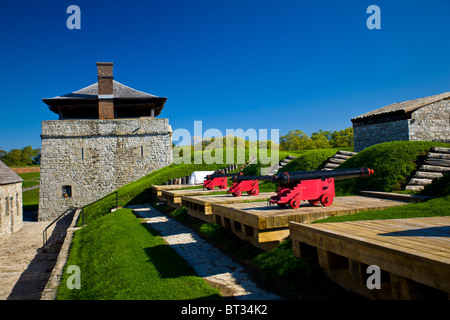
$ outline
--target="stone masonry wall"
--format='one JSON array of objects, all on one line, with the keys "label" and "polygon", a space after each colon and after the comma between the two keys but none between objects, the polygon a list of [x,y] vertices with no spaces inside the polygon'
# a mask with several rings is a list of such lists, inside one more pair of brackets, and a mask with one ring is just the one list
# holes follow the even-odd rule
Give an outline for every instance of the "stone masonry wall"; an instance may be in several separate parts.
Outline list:
[{"label": "stone masonry wall", "polygon": [[384,142],[408,140],[411,141],[431,141],[450,142],[450,99],[445,99],[422,107],[412,112],[410,119],[394,121],[382,122],[374,124],[362,125],[359,123],[353,125],[354,135],[354,148],[356,153],[372,145]]},{"label": "stone masonry wall", "polygon": [[445,99],[428,105],[421,108],[412,113],[412,117],[409,121],[409,139],[412,141],[431,141],[450,142],[450,99]]},{"label": "stone masonry wall", "polygon": [[22,182],[12,184],[0,185],[0,243],[14,233],[21,229],[23,225],[22,204]]},{"label": "stone masonry wall", "polygon": [[[58,120],[42,122],[41,169],[41,181],[39,203],[39,220],[52,220],[68,208],[83,206],[93,202],[122,186],[172,163],[172,131],[167,119],[157,118],[138,118],[134,119],[118,119],[98,120],[94,119],[74,120]],[[71,195],[63,196],[70,189]]]},{"label": "stone masonry wall", "polygon": [[409,140],[409,135],[408,120],[399,120],[397,121],[393,121],[361,126],[353,126],[354,142],[354,151],[358,152],[370,146],[384,142],[404,140]]}]

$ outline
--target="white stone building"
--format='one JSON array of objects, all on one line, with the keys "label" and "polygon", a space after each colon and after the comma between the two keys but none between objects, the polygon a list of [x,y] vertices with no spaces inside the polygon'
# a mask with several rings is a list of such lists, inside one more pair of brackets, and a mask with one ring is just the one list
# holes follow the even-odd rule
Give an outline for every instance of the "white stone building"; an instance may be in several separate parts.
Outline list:
[{"label": "white stone building", "polygon": [[22,228],[23,224],[22,199],[22,178],[19,176],[1,161],[0,162],[0,243],[13,234]]},{"label": "white stone building", "polygon": [[428,97],[392,104],[356,117],[351,120],[353,124],[354,144],[355,153],[373,145],[384,142],[397,141],[427,141],[450,142],[450,92],[448,92]]},{"label": "white stone building", "polygon": [[113,80],[112,71],[112,63],[98,63],[98,83],[65,95],[43,100],[51,110],[59,115],[59,120],[42,121],[41,150],[41,179],[38,220],[50,220],[72,207],[80,207],[95,201],[124,185],[172,163],[172,130],[166,118],[155,118],[161,113],[167,98],[162,98],[133,89]]}]

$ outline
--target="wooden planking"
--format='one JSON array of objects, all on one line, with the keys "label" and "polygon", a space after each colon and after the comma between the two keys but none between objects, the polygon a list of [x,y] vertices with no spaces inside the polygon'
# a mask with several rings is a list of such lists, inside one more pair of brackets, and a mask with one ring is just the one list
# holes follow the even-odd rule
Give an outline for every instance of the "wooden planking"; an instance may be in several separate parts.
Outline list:
[{"label": "wooden planking", "polygon": [[195,195],[200,196],[209,194],[217,192],[222,192],[225,190],[217,189],[212,190],[194,189],[182,189],[180,190],[162,190],[162,198],[167,200],[167,203],[171,206],[176,208],[181,206],[181,196],[186,195]]},{"label": "wooden planking", "polygon": [[213,221],[211,204],[214,203],[226,204],[231,203],[235,203],[248,202],[262,200],[266,200],[270,198],[274,193],[269,192],[267,193],[261,193],[256,196],[251,196],[247,194],[244,194],[240,197],[235,197],[229,194],[214,194],[198,196],[181,196],[181,204],[187,208],[189,214],[204,221],[209,222]]},{"label": "wooden planking", "polygon": [[185,188],[194,187],[194,185],[188,185],[184,184],[186,185],[153,185],[152,187],[152,191],[155,196],[160,197],[162,196],[162,190],[170,190],[181,189]]},{"label": "wooden planking", "polygon": [[210,205],[213,203],[224,204],[231,203],[235,203],[248,202],[268,199],[276,193],[270,192],[265,193],[261,193],[256,196],[251,196],[247,194],[243,194],[243,195],[239,197],[235,197],[229,194],[214,194],[204,195],[200,197],[188,195],[181,196],[182,200],[184,200],[192,202],[203,205]]},{"label": "wooden planking", "polygon": [[[300,242],[370,265],[378,265],[381,269],[418,282],[450,293],[450,217],[429,217],[425,218],[397,219],[360,221],[306,225],[294,222],[290,222],[290,233],[296,247]],[[298,249],[293,252],[298,254]]]},{"label": "wooden planking", "polygon": [[259,230],[285,227],[289,227],[289,221],[295,221],[303,223],[309,223],[313,221],[331,216],[351,214],[367,210],[383,209],[389,207],[407,204],[407,202],[369,197],[359,196],[350,196],[346,197],[336,197],[333,204],[329,207],[320,205],[313,206],[306,202],[303,202],[299,209],[282,209],[277,206],[269,206],[264,202],[243,203],[233,204],[211,204],[214,214],[222,215],[232,220],[238,221],[245,220],[246,223]]}]

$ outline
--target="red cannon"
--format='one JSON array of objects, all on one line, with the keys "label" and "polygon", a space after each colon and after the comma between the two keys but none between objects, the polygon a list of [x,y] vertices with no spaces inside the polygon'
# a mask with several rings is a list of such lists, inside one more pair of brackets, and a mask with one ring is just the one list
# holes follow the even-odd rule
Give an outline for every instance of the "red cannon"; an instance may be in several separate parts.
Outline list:
[{"label": "red cannon", "polygon": [[243,192],[247,192],[250,195],[255,195],[255,196],[259,194],[259,189],[258,180],[256,179],[253,179],[249,180],[242,180],[238,182],[233,182],[233,186],[226,192],[238,197],[242,195]]},{"label": "red cannon", "polygon": [[374,171],[368,168],[361,168],[357,169],[339,169],[327,171],[323,170],[314,171],[292,172],[284,172],[273,177],[272,181],[277,182],[279,186],[276,195],[271,197],[269,204],[277,204],[281,209],[289,206],[294,209],[299,208],[301,201],[306,200],[312,205],[320,203],[325,206],[331,206],[335,195],[334,181],[336,180],[367,176],[372,175]]},{"label": "red cannon", "polygon": [[213,190],[216,186],[220,189],[225,189],[228,187],[227,178],[233,176],[242,175],[242,173],[241,172],[237,173],[230,173],[226,174],[223,170],[218,170],[213,173],[213,174],[206,176],[206,177],[203,184],[203,188],[205,188],[209,190]]}]

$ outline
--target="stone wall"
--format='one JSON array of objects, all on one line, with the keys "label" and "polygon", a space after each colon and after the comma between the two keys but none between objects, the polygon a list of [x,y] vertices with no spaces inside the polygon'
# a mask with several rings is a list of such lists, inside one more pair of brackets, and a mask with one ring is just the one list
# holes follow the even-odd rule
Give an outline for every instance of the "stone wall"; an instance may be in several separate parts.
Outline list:
[{"label": "stone wall", "polygon": [[450,142],[450,99],[446,99],[428,105],[421,108],[412,113],[411,119],[409,121],[409,139],[412,141],[431,141]]},{"label": "stone wall", "polygon": [[[360,122],[353,124],[354,142],[354,151],[358,152],[370,146],[384,142],[409,140],[410,141],[431,141],[450,142],[450,99],[445,99],[422,107],[412,112],[409,119],[405,119],[393,121],[389,116],[378,120],[371,124]],[[408,118],[406,114],[404,118]]]},{"label": "stone wall", "polygon": [[95,201],[124,185],[134,181],[154,171],[172,163],[172,131],[167,119],[157,118],[137,118],[135,119],[118,119],[98,120],[94,119],[72,120],[58,120],[42,122],[41,168],[41,181],[39,203],[39,220],[49,220],[53,219],[70,207],[80,207]]},{"label": "stone wall", "polygon": [[353,125],[354,143],[354,151],[358,152],[370,146],[384,142],[404,140],[409,140],[409,135],[408,120],[404,120],[392,121],[372,124],[366,125]]},{"label": "stone wall", "polygon": [[14,233],[21,229],[23,225],[22,202],[22,183],[21,182],[17,183],[3,185],[0,185],[0,243]]}]

